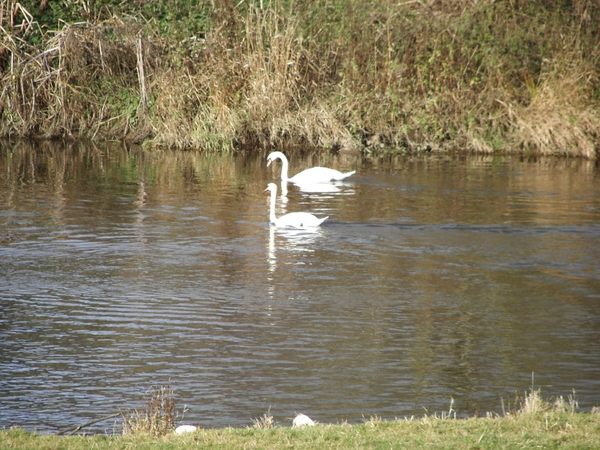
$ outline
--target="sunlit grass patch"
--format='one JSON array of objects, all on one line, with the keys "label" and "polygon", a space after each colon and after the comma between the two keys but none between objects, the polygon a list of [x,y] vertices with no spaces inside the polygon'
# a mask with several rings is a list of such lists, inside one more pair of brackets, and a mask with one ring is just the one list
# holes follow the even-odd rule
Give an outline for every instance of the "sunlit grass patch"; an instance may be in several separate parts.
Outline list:
[{"label": "sunlit grass patch", "polygon": [[134,414],[132,427],[141,430],[134,434],[107,436],[71,436],[41,435],[16,428],[0,431],[0,448],[70,449],[74,450],[128,448],[163,449],[179,450],[193,448],[249,449],[254,448],[335,449],[366,448],[454,449],[460,448],[483,449],[554,448],[579,450],[600,448],[600,410],[595,409],[590,413],[577,413],[577,403],[574,396],[566,399],[544,400],[538,389],[532,389],[515,403],[515,408],[504,416],[496,415],[463,419],[455,418],[452,405],[442,413],[428,413],[420,417],[384,421],[378,416],[371,416],[359,424],[351,425],[345,422],[338,424],[317,424],[311,427],[295,428],[277,425],[269,410],[261,418],[253,420],[256,426],[241,428],[200,429],[185,434],[165,433],[167,420],[156,416],[157,409],[164,415],[163,399],[173,395],[169,389],[153,389],[148,396],[146,409]]}]

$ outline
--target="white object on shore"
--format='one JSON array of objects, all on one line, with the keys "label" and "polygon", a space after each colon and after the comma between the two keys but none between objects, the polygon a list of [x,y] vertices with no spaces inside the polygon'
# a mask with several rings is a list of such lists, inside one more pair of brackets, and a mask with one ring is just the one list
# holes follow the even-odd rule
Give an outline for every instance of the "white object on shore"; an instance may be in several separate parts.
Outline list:
[{"label": "white object on shore", "polygon": [[175,431],[176,434],[181,434],[195,431],[196,429],[197,431],[197,427],[192,425],[181,425],[177,427]]},{"label": "white object on shore", "polygon": [[314,426],[315,422],[307,416],[303,414],[300,413],[293,419],[293,423],[292,428],[297,428],[305,426]]}]

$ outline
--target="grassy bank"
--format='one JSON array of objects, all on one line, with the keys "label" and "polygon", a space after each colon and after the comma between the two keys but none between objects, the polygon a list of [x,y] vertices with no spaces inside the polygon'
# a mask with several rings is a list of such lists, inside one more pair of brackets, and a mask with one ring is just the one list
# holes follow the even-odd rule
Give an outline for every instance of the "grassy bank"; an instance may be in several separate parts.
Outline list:
[{"label": "grassy bank", "polygon": [[149,396],[145,410],[124,413],[123,436],[85,435],[69,436],[41,435],[16,428],[0,431],[0,449],[115,449],[136,448],[159,449],[220,448],[287,448],[304,449],[364,448],[457,449],[504,449],[525,448],[600,449],[600,414],[596,407],[589,413],[577,413],[577,401],[571,395],[566,401],[561,397],[552,401],[542,399],[539,390],[530,390],[518,403],[519,407],[506,412],[502,417],[491,414],[480,418],[457,419],[451,407],[449,412],[387,422],[373,416],[360,425],[338,424],[317,424],[311,427],[291,428],[288,423],[279,425],[268,412],[259,419],[253,419],[254,426],[245,428],[201,429],[183,434],[174,434],[174,407],[171,388],[161,387]]},{"label": "grassy bank", "polygon": [[463,0],[372,2],[367,9],[359,0],[195,1],[191,0],[128,2],[110,0],[63,2],[1,0],[2,42],[0,49],[0,135],[16,137],[122,139],[169,147],[226,150],[256,145],[276,146],[293,145],[354,149],[366,152],[468,149],[481,152],[516,151],[597,157],[600,146],[600,4],[591,0],[470,1]]},{"label": "grassy bank", "polygon": [[71,436],[39,435],[19,429],[0,431],[0,446],[4,449],[37,449],[41,450],[60,449],[124,449],[129,448],[162,449],[218,448],[229,449],[264,448],[325,449],[373,448],[442,449],[514,449],[518,448],[571,449],[600,449],[600,414],[592,414],[551,412],[501,418],[446,419],[435,417],[427,417],[408,420],[382,421],[375,418],[358,425],[327,425],[319,424],[309,428],[295,429],[288,427],[276,427],[268,429],[246,428],[233,428],[202,430],[180,435],[172,434],[156,437],[146,434],[131,436]]},{"label": "grassy bank", "polygon": [[37,449],[41,450],[60,449],[124,449],[128,448],[161,449],[219,448],[228,449],[266,448],[323,449],[377,448],[396,449],[514,449],[518,448],[569,449],[596,449],[600,447],[600,422],[598,415],[582,414],[572,415],[555,413],[517,418],[482,418],[462,420],[444,420],[431,418],[391,421],[370,420],[360,425],[319,425],[309,428],[237,429],[201,430],[185,435],[169,435],[157,438],[146,435],[117,437],[97,436],[80,437],[64,437],[32,434],[18,429],[0,432],[0,446],[5,449]]}]

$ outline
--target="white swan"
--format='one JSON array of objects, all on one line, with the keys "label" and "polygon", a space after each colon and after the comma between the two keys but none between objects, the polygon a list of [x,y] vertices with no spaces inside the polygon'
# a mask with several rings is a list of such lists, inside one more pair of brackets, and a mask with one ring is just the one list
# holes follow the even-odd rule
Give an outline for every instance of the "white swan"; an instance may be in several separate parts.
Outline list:
[{"label": "white swan", "polygon": [[277,186],[273,183],[269,183],[267,189],[264,191],[270,191],[271,195],[270,202],[270,222],[277,227],[282,228],[290,227],[293,228],[308,228],[317,227],[328,218],[328,216],[324,218],[320,219],[310,213],[302,212],[295,212],[286,214],[278,219],[275,215],[275,207],[277,192]]},{"label": "white swan", "polygon": [[307,184],[322,183],[327,183],[333,181],[340,181],[350,176],[356,172],[354,171],[343,173],[334,169],[322,167],[315,167],[307,169],[288,179],[288,173],[289,163],[287,157],[280,151],[271,152],[267,157],[267,168],[274,161],[278,159],[282,160],[282,166],[281,179],[283,183],[287,181],[298,184],[303,183]]}]

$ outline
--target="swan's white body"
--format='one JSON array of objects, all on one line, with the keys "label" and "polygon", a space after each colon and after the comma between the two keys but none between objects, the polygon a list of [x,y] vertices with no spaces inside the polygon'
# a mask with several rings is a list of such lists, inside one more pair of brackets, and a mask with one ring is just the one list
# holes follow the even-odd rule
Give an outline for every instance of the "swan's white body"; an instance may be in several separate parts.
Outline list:
[{"label": "swan's white body", "polygon": [[297,212],[289,213],[279,218],[275,217],[275,209],[277,190],[277,186],[273,183],[269,183],[267,189],[271,193],[270,204],[270,222],[279,228],[298,228],[300,229],[317,227],[326,220],[328,216],[320,219],[310,213],[302,212]]},{"label": "swan's white body", "polygon": [[280,151],[270,153],[267,157],[267,167],[274,161],[278,159],[282,161],[281,179],[283,183],[288,181],[297,184],[303,184],[326,183],[334,181],[341,181],[355,173],[355,171],[344,173],[334,169],[322,167],[315,167],[307,169],[290,178],[288,176],[289,163],[287,157]]}]

